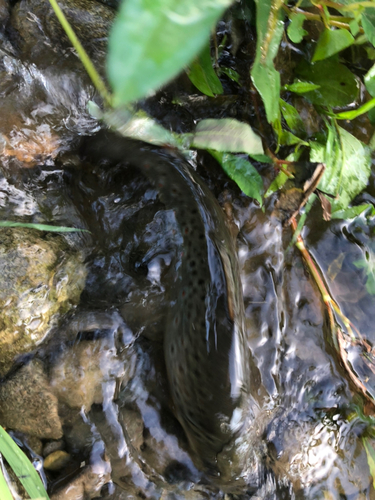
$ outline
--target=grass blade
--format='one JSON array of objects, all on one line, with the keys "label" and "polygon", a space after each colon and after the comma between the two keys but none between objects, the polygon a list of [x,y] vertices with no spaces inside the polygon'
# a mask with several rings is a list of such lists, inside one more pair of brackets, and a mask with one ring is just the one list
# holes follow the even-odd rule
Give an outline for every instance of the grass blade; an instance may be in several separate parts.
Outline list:
[{"label": "grass blade", "polygon": [[0,498],[3,500],[13,500],[13,497],[8,487],[7,483],[5,479],[2,471],[0,467]]},{"label": "grass blade", "polygon": [[3,428],[0,425],[0,451],[26,490],[32,500],[41,499],[50,500],[46,492],[43,484],[37,472],[27,457]]},{"label": "grass blade", "polygon": [[85,229],[65,227],[66,226],[56,226],[43,224],[31,223],[27,223],[8,221],[0,221],[0,227],[19,227],[35,229],[40,231],[59,232],[67,233],[70,232],[91,232]]}]

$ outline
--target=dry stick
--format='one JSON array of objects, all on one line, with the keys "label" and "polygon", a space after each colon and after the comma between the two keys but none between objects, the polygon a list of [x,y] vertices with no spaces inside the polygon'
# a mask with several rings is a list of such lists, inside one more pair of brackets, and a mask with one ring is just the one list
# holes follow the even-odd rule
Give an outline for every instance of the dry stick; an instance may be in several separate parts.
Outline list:
[{"label": "dry stick", "polygon": [[[314,262],[305,246],[301,235],[298,235],[297,238],[296,245],[302,254],[309,269],[317,285],[322,296],[324,302],[328,310],[332,312],[332,310],[340,317],[352,340],[357,340],[356,336],[354,335],[353,330],[354,329],[361,339],[360,333],[345,315],[343,314],[338,305],[333,299],[330,294],[326,287],[322,278]],[[291,224],[294,231],[296,231],[297,227],[297,223],[295,218],[291,219]]]},{"label": "dry stick", "polygon": [[[347,345],[357,340],[353,333],[352,328],[355,330],[361,340],[362,345],[364,345],[368,351],[371,349],[367,342],[363,341],[360,333],[345,315],[341,311],[338,305],[333,299],[328,291],[314,262],[304,244],[302,237],[298,234],[296,245],[300,251],[319,289],[328,312],[330,328],[335,347],[339,353],[343,364],[352,382],[362,393],[366,398],[369,401],[374,405],[374,400],[369,394],[364,384],[356,376],[350,366],[346,349]],[[346,339],[342,330],[336,323],[333,312],[334,310],[343,322],[345,327],[350,335],[350,340]],[[291,224],[294,231],[297,229],[297,223],[295,218],[292,218]]]}]

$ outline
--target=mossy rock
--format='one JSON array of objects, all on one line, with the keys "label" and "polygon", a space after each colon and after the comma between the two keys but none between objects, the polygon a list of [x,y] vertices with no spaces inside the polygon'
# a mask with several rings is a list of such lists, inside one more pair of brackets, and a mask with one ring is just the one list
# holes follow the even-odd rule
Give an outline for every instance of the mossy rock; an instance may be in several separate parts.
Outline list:
[{"label": "mossy rock", "polygon": [[32,350],[45,338],[52,328],[58,324],[60,318],[79,302],[80,296],[84,286],[87,273],[83,254],[70,248],[63,237],[59,235],[50,235],[43,237],[38,231],[23,229],[0,229],[0,252],[0,376],[5,375],[12,365],[16,357]]}]

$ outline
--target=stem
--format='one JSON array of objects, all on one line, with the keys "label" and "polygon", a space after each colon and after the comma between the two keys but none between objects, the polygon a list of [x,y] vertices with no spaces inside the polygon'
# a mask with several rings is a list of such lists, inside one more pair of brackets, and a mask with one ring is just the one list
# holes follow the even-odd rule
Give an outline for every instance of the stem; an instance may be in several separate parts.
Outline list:
[{"label": "stem", "polygon": [[[325,285],[323,280],[314,262],[304,244],[302,237],[298,234],[297,239],[296,246],[300,251],[309,269],[322,296],[322,298],[328,310],[330,311],[329,314],[332,315],[332,309],[340,317],[351,338],[354,340],[357,340],[353,332],[352,327],[353,326],[349,319],[343,314],[338,305],[331,296]],[[297,224],[295,218],[291,222],[294,232],[297,228]],[[336,339],[334,339],[334,340],[336,344]]]},{"label": "stem", "polygon": [[342,4],[338,3],[328,0],[324,0],[319,3],[326,5],[327,7],[331,7],[337,10],[341,10],[354,11],[360,8],[375,7],[375,5],[374,1],[366,1],[358,2],[347,5]]},{"label": "stem", "polygon": [[375,98],[373,98],[360,107],[356,110],[342,112],[334,115],[336,119],[343,120],[351,120],[367,112],[373,108],[375,107]]},{"label": "stem", "polygon": [[50,3],[60,23],[73,46],[77,52],[79,57],[89,76],[94,86],[97,90],[104,101],[109,106],[111,106],[112,98],[103,80],[100,76],[90,58],[80,42],[56,0],[49,0]]},{"label": "stem", "polygon": [[[335,27],[345,29],[350,31],[350,27],[349,23],[354,19],[348,17],[338,16],[330,16],[329,25]],[[293,13],[300,13],[304,15],[306,19],[316,21],[323,23],[323,21],[320,15],[311,13],[298,8],[291,9],[285,5],[283,7],[287,13],[289,17]],[[359,30],[360,33],[364,33],[363,27],[360,27]]]}]

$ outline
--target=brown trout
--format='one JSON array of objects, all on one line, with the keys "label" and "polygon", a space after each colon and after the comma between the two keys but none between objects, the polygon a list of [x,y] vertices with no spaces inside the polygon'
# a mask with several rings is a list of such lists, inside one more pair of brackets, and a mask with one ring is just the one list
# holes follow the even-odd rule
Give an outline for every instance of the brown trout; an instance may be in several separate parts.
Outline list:
[{"label": "brown trout", "polygon": [[139,166],[157,188],[161,200],[167,208],[173,210],[181,235],[180,261],[176,267],[173,289],[169,291],[171,305],[165,328],[164,349],[166,366],[175,413],[186,434],[198,465],[219,475],[216,457],[241,431],[245,421],[249,399],[250,370],[249,363],[250,354],[245,338],[243,300],[236,253],[223,212],[213,195],[186,161],[162,149],[118,138],[114,140],[112,133],[109,139],[110,148],[109,157]]}]

